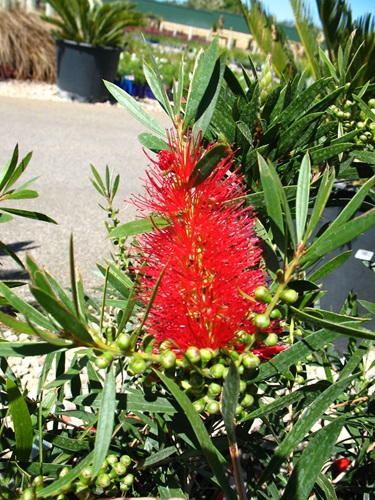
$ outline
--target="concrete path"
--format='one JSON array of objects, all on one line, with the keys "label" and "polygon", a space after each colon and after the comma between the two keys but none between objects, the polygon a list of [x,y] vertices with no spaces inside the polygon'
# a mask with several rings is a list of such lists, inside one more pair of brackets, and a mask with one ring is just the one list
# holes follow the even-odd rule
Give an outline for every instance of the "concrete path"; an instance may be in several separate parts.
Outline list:
[{"label": "concrete path", "polygon": [[[0,239],[15,250],[23,261],[27,251],[42,265],[48,269],[64,286],[69,284],[69,244],[70,232],[74,234],[76,260],[82,271],[85,286],[88,290],[99,282],[93,271],[97,262],[109,257],[111,246],[105,239],[107,233],[104,224],[106,215],[97,204],[103,201],[89,181],[91,162],[100,173],[104,173],[106,165],[122,176],[116,205],[122,210],[119,216],[122,222],[134,219],[135,210],[124,202],[131,194],[141,192],[141,179],[148,162],[137,139],[138,135],[146,130],[123,107],[106,104],[93,105],[66,101],[46,101],[17,98],[0,97],[0,166],[10,159],[14,147],[18,142],[21,158],[32,150],[33,156],[22,181],[40,176],[33,187],[41,194],[37,199],[2,204],[43,212],[57,221],[58,225],[18,218],[1,225]],[[9,257],[0,255],[0,279],[23,278],[24,274]],[[167,127],[171,125],[166,116],[161,112],[150,112]]]}]

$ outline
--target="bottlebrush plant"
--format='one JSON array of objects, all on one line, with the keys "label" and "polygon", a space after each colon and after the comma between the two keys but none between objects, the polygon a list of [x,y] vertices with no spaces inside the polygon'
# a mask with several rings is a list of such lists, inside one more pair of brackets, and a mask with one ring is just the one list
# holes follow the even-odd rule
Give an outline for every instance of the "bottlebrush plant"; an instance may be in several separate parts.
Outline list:
[{"label": "bottlebrush plant", "polygon": [[[249,87],[238,100],[233,94],[243,92],[234,81],[215,40],[199,57],[187,91],[181,67],[170,103],[153,57],[144,69],[149,86],[173,124],[167,131],[121,88],[106,84],[116,99],[152,131],[139,137],[148,150],[145,160],[149,165],[143,193],[132,198],[140,213],[136,220],[122,225],[113,202],[120,180],[107,169],[103,178],[93,166],[91,183],[105,199],[107,227],[115,248],[113,261],[97,264],[104,281],[101,301],[84,291],[80,275],[76,271],[71,241],[71,290],[65,290],[29,256],[30,289],[38,305],[34,307],[0,282],[0,293],[18,313],[15,317],[0,311],[0,320],[15,330],[34,337],[34,341],[1,342],[2,397],[1,459],[1,495],[5,498],[91,498],[170,497],[211,499],[286,498],[363,498],[374,490],[374,382],[372,342],[375,334],[367,325],[375,311],[375,304],[349,294],[340,314],[318,307],[325,290],[320,281],[349,258],[349,252],[331,254],[375,224],[373,177],[365,178],[331,225],[317,228],[326,205],[335,201],[331,194],[342,162],[363,154],[353,142],[343,147],[330,122],[331,107],[343,90],[321,95],[322,82],[306,89],[302,99],[295,88],[281,82],[277,100],[269,90],[270,78],[252,82],[248,74]],[[8,357],[46,355],[36,394],[30,395],[26,385],[14,376]],[[298,117],[314,126],[289,135],[281,134],[298,122]],[[262,149],[257,141],[262,137],[281,139]],[[347,351],[338,354],[336,341],[348,338]],[[374,165],[372,151],[366,151],[367,165]],[[276,121],[266,130],[266,113]],[[250,105],[242,106],[253,90]],[[359,316],[358,304],[368,312]],[[265,84],[266,92],[255,90]]]}]

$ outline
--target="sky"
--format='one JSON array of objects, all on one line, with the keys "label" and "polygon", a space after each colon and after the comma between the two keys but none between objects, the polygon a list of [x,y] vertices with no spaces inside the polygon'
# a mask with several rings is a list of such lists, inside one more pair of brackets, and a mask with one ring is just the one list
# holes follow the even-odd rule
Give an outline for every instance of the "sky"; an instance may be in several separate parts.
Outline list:
[{"label": "sky", "polygon": [[[276,15],[277,22],[288,21],[293,21],[293,15],[289,0],[262,0],[263,5],[264,5],[269,13]],[[353,14],[353,20],[367,13],[375,14],[375,0],[346,0],[347,5],[351,7]],[[318,22],[318,13],[315,0],[304,0],[304,2],[309,8],[314,21]]]}]

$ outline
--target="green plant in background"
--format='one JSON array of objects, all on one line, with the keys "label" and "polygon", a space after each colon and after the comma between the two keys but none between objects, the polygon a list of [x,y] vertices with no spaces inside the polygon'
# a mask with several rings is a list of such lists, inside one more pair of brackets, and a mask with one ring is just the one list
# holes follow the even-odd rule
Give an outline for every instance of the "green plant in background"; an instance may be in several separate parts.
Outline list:
[{"label": "green plant in background", "polygon": [[[342,133],[333,106],[341,102],[347,86],[334,86],[334,77],[322,78],[306,89],[302,78],[274,83],[268,62],[260,78],[244,73],[245,90],[227,66],[216,40],[198,56],[191,82],[187,85],[182,62],[173,87],[173,102],[168,97],[157,64],[151,53],[144,67],[146,81],[174,126],[169,132],[138,103],[114,84],[106,83],[115,98],[151,131],[140,136],[140,142],[158,156],[151,156],[146,196],[134,200],[143,215],[132,223],[120,224],[112,208],[118,177],[102,179],[96,169],[92,169],[94,187],[105,197],[105,208],[114,218],[109,238],[130,240],[134,266],[124,273],[116,263],[97,264],[104,281],[101,300],[88,296],[76,271],[71,243],[71,288],[67,292],[29,256],[30,289],[38,306],[34,307],[0,283],[0,292],[19,313],[16,317],[0,312],[0,320],[15,330],[33,336],[34,342],[1,342],[1,412],[6,419],[0,430],[1,495],[5,498],[111,498],[131,496],[217,498],[223,491],[228,499],[263,498],[361,498],[374,492],[374,421],[373,332],[365,326],[375,313],[375,304],[349,295],[340,314],[321,309],[318,302],[325,292],[317,283],[347,260],[351,252],[330,254],[375,224],[373,152],[356,143],[357,130]],[[217,283],[216,276],[242,265],[237,259],[246,248],[253,253],[253,264],[242,271],[258,273],[256,289],[236,289],[238,305],[249,304],[242,329],[234,330],[228,340],[226,328],[214,329],[232,318],[233,309],[216,308],[215,294],[228,280]],[[316,231],[325,206],[333,200],[331,195],[336,177],[349,173],[357,179],[361,170],[352,166],[358,158],[372,171],[331,224]],[[37,391],[28,405],[26,387],[14,376],[8,357],[46,355]],[[219,346],[187,345],[180,349],[178,336],[190,339],[198,327],[202,329],[195,342],[220,340]],[[244,217],[248,217],[248,247],[232,245]],[[370,123],[373,113],[362,98],[367,88],[356,90],[353,98]],[[349,338],[348,351],[341,357],[332,343],[342,337]],[[187,299],[189,303],[181,332],[175,321]],[[185,267],[169,268],[181,254]],[[168,320],[173,327],[158,329],[159,319]],[[177,290],[181,298],[168,303],[168,287],[174,299]],[[359,317],[358,302],[368,313]],[[264,252],[255,250],[260,238]],[[258,280],[262,269],[267,281]],[[251,215],[250,204],[258,213]],[[241,187],[241,174],[247,183]]]},{"label": "green plant in background", "polygon": [[49,3],[60,17],[42,16],[47,21],[58,28],[51,32],[57,39],[70,40],[79,43],[86,43],[97,46],[124,47],[124,29],[129,26],[142,26],[144,22],[142,14],[134,10],[135,6],[127,1],[120,0],[110,3],[102,3],[96,0],[92,2],[88,0],[51,0]]}]

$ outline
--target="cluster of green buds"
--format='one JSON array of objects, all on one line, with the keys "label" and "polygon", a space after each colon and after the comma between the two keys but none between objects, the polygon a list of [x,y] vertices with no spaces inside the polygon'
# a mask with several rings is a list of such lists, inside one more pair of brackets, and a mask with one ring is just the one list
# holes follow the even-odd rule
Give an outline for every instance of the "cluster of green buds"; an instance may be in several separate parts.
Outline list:
[{"label": "cluster of green buds", "polygon": [[[114,454],[110,454],[106,458],[101,468],[95,477],[92,476],[92,469],[90,466],[83,469],[81,473],[77,479],[64,485],[61,489],[58,495],[53,497],[56,500],[68,500],[73,493],[78,500],[88,500],[92,498],[98,498],[102,496],[113,498],[125,494],[128,490],[132,488],[135,478],[133,473],[128,471],[132,469],[132,458],[128,455],[123,455],[119,457]],[[21,500],[34,500],[38,498],[38,494],[46,485],[46,479],[41,474],[32,479],[29,486],[22,491]],[[70,470],[68,466],[62,468],[58,478],[63,478]]]},{"label": "cluster of green buds", "polygon": [[[358,107],[357,103],[347,99],[340,107],[333,105],[329,108],[333,114],[339,121],[342,125],[344,132],[348,133],[355,130],[357,133],[354,139],[355,143],[359,146],[366,147],[364,148],[373,151],[375,144],[375,120],[373,120],[362,110]],[[368,100],[367,104],[371,111],[375,116],[375,99],[372,98]]]},{"label": "cluster of green buds", "polygon": [[271,60],[271,55],[269,54],[266,59],[264,69],[263,67],[262,73],[259,79],[259,105],[261,110],[262,110],[272,90],[273,84],[273,72]]},{"label": "cluster of green buds", "polygon": [[[135,478],[133,473],[128,471],[132,466],[132,461],[130,455],[123,455],[119,457],[114,454],[110,454],[106,458],[101,468],[95,477],[92,476],[92,467],[85,467],[77,479],[64,485],[57,496],[53,496],[55,500],[68,500],[73,493],[78,500],[87,500],[103,496],[111,498],[126,494],[127,491],[132,488]],[[38,492],[46,486],[44,477],[40,475],[32,479],[30,486],[24,489],[21,495],[21,500],[34,500],[38,498]],[[59,474],[60,479],[70,471],[70,467],[63,467]]]},{"label": "cluster of green buds", "polygon": [[[200,348],[190,346],[181,358],[177,356],[169,342],[164,342],[159,348],[161,353],[160,362],[165,374],[179,384],[192,401],[197,412],[212,415],[220,413],[220,400],[224,382],[232,362],[236,364],[241,378],[240,387],[240,400],[237,406],[236,414],[240,418],[246,415],[249,409],[254,405],[257,388],[250,380],[254,377],[260,364],[260,359],[250,352],[239,353],[234,350]],[[239,332],[239,340],[246,342],[248,335],[244,332]]]}]

